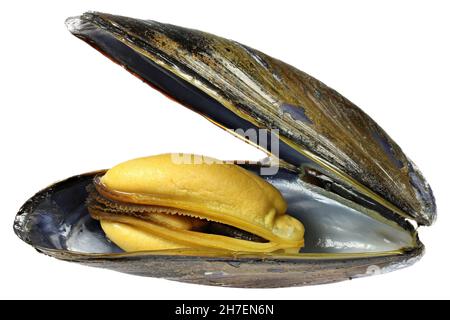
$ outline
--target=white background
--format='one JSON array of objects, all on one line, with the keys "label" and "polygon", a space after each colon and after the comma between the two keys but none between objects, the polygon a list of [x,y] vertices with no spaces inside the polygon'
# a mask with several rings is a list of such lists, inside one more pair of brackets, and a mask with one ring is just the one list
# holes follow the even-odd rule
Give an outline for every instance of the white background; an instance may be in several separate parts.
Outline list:
[{"label": "white background", "polygon": [[[0,298],[212,298],[216,299],[263,298],[449,298],[449,273],[450,213],[448,184],[449,146],[450,5],[448,1],[233,1],[43,1],[1,1],[0,135],[1,139]],[[336,89],[365,110],[396,140],[421,169],[433,188],[437,199],[439,218],[435,226],[420,229],[421,238],[427,247],[427,254],[419,263],[407,269],[390,274],[323,286],[265,290],[252,290],[206,287],[132,276],[59,261],[39,254],[15,236],[12,227],[14,215],[25,200],[50,183],[80,173],[107,167],[134,157],[173,151],[194,152],[225,159],[260,159],[263,154],[214,126],[199,116],[169,100],[134,77],[70,34],[64,26],[65,17],[93,10],[156,20],[207,31],[242,42],[296,66]]]}]

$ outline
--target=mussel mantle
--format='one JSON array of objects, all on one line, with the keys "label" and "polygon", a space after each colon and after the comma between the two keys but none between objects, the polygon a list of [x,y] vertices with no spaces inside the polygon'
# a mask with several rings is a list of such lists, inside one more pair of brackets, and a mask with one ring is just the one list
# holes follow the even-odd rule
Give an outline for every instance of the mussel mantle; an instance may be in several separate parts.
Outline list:
[{"label": "mussel mantle", "polygon": [[[17,235],[41,251],[58,258],[135,274],[163,277],[182,281],[217,285],[270,287],[327,283],[370,274],[372,270],[389,271],[412,264],[423,254],[423,248],[415,229],[406,219],[413,219],[420,225],[430,225],[436,218],[436,208],[432,191],[420,172],[399,147],[372,119],[347,99],[317,80],[291,66],[244,45],[206,33],[151,21],[141,20],[101,13],[88,13],[66,20],[70,31],[151,85],[225,129],[249,129],[254,128],[277,129],[280,140],[280,157],[286,165],[276,175],[263,177],[280,191],[287,201],[290,213],[305,224],[305,247],[302,254],[289,255],[216,252],[164,251],[126,254],[106,240],[98,225],[87,213],[85,202],[87,197],[86,186],[92,183],[95,173],[72,177],[39,192],[22,207],[14,222]],[[258,166],[244,166],[248,171],[258,172]]]},{"label": "mussel mantle", "polygon": [[94,180],[87,203],[88,210],[93,218],[98,220],[109,239],[128,252],[174,249],[203,249],[240,252],[267,253],[275,252],[298,253],[304,242],[304,227],[298,220],[286,213],[287,205],[279,190],[258,176],[233,163],[226,163],[213,158],[190,154],[162,154],[130,160],[115,166]]}]

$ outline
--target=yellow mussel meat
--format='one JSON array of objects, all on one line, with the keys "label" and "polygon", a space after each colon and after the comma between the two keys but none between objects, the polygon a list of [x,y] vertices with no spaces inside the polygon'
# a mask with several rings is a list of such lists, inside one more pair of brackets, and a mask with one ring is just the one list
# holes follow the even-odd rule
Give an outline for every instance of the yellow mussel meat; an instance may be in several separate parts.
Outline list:
[{"label": "yellow mussel meat", "polygon": [[248,252],[298,252],[304,244],[304,228],[301,222],[286,213],[287,205],[280,192],[270,184],[258,176],[235,164],[222,162],[216,159],[200,156],[201,161],[196,160],[199,156],[184,154],[163,154],[128,161],[120,164],[107,171],[103,176],[96,178],[88,200],[88,208],[92,217],[100,221],[102,228],[110,240],[126,251],[141,251],[188,248],[201,248]]}]

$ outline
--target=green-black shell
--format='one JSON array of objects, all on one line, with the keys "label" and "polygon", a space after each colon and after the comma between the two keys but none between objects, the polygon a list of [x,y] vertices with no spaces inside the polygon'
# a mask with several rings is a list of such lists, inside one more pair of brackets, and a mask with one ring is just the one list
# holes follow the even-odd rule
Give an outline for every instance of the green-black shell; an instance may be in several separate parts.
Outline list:
[{"label": "green-black shell", "polygon": [[[416,239],[414,246],[391,254],[348,255],[344,256],[307,254],[297,257],[286,257],[273,255],[257,256],[249,254],[188,254],[184,256],[169,252],[124,253],[107,240],[96,222],[89,218],[85,204],[88,186],[96,173],[82,174],[55,184],[39,192],[24,204],[16,217],[14,225],[16,234],[39,251],[59,259],[140,275],[159,277],[188,282],[217,285],[247,287],[275,287],[326,283],[395,270],[412,264],[422,256],[424,248],[414,228],[406,219],[413,219],[420,225],[430,225],[436,219],[436,206],[431,189],[416,166],[408,159],[397,144],[364,112],[343,96],[307,74],[283,62],[242,44],[207,33],[152,21],[136,19],[101,13],[87,13],[77,17],[69,18],[66,23],[70,31],[154,87],[226,129],[268,129],[280,138],[280,157],[290,174],[322,186],[327,190],[367,208],[376,211],[408,232]],[[83,243],[74,243],[80,233],[84,233]],[[272,179],[286,179],[286,173],[281,173]],[[258,142],[262,148],[271,149]]]}]

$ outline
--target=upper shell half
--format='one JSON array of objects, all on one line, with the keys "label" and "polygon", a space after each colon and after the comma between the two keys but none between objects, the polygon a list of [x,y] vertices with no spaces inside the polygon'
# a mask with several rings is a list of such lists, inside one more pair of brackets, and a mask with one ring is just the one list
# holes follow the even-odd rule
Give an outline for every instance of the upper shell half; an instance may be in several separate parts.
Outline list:
[{"label": "upper shell half", "polygon": [[301,169],[304,175],[311,175],[311,179],[321,180],[316,184],[323,184],[348,198],[358,198],[358,202],[370,208],[375,203],[379,210],[405,218],[411,218],[424,225],[430,225],[436,218],[436,207],[431,189],[416,166],[408,159],[397,144],[366,114],[351,102],[332,89],[305,73],[283,62],[236,42],[203,32],[146,20],[141,20],[101,13],[87,13],[81,16],[67,19],[67,25],[72,33],[90,44],[153,86],[226,129],[246,129],[256,128],[277,129],[280,140],[279,158]]}]

